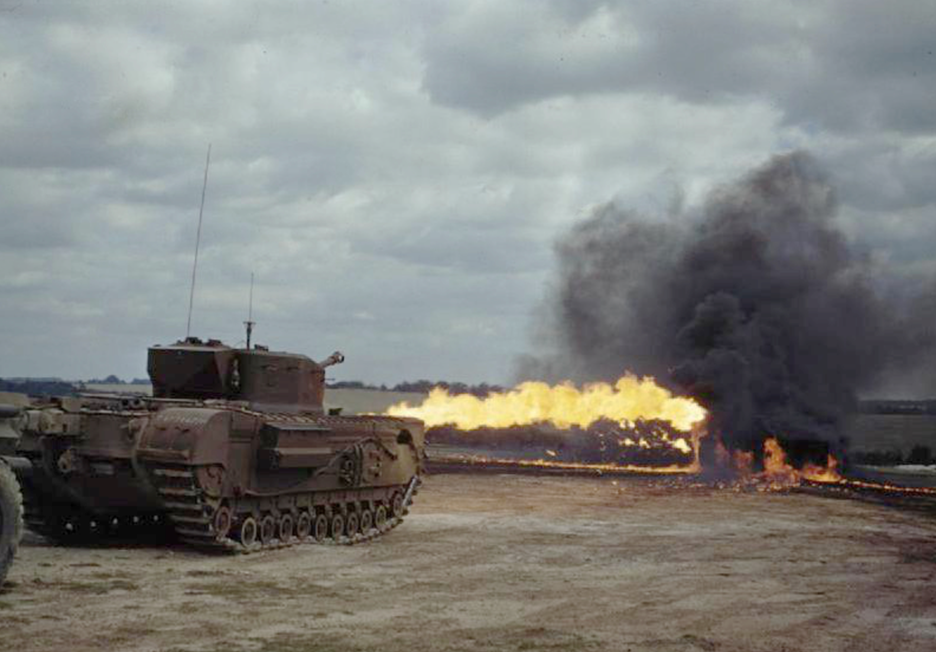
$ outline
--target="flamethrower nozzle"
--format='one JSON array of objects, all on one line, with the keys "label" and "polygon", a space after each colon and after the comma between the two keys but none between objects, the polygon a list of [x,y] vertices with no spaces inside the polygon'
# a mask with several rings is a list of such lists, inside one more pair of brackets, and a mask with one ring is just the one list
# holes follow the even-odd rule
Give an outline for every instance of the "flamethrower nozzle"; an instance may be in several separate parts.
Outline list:
[{"label": "flamethrower nozzle", "polygon": [[331,355],[327,358],[318,363],[322,367],[326,367],[342,363],[345,359],[345,357],[340,351],[336,351]]}]

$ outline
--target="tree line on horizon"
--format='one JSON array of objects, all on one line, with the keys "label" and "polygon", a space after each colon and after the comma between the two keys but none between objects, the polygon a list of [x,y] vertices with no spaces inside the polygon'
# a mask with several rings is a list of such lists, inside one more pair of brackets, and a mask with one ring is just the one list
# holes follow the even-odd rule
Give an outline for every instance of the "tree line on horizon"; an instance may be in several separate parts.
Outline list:
[{"label": "tree line on horizon", "polygon": [[[104,378],[70,382],[56,378],[30,378],[0,379],[0,391],[13,392],[37,396],[72,395],[82,391],[89,385],[148,385],[150,380],[137,378],[127,382],[113,374]],[[416,381],[404,381],[391,386],[384,384],[379,385],[356,381],[344,381],[330,382],[325,385],[330,389],[357,389],[406,393],[420,393],[427,394],[432,388],[441,387],[453,394],[469,394],[482,398],[493,392],[505,391],[503,387],[486,383],[470,384],[458,382],[418,380]]]},{"label": "tree line on horizon", "polygon": [[388,391],[406,393],[426,393],[435,388],[442,388],[453,394],[469,394],[483,398],[492,393],[505,391],[502,386],[487,383],[469,384],[460,382],[434,381],[422,379],[415,381],[404,381],[391,386],[384,384],[378,385],[365,383],[360,381],[340,381],[327,383],[328,389],[361,389],[381,391]]}]

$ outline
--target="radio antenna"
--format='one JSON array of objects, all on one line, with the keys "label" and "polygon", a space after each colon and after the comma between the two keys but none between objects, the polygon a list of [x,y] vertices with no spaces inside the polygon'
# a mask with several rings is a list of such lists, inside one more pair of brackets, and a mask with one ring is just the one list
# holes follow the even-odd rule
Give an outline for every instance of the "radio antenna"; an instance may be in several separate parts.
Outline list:
[{"label": "radio antenna", "polygon": [[257,323],[252,320],[252,307],[254,283],[254,273],[251,271],[251,279],[249,297],[248,320],[244,322],[246,329],[246,349],[251,349],[251,338],[253,326]]},{"label": "radio antenna", "polygon": [[195,289],[197,266],[203,217],[203,213],[208,176],[208,171],[210,162],[211,144],[209,143],[207,152],[202,194],[200,207],[195,249],[194,259],[192,271],[188,317],[186,331],[186,339],[189,339],[190,335],[191,322]]}]

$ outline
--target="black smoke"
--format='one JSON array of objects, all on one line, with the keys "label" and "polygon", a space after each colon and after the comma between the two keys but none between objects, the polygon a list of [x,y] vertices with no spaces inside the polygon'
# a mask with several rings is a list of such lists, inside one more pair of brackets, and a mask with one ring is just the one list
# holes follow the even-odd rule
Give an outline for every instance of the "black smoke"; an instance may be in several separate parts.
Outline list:
[{"label": "black smoke", "polygon": [[868,256],[854,251],[836,224],[836,199],[828,179],[809,155],[798,152],[775,157],[734,183],[715,190],[699,212],[648,218],[610,204],[601,206],[557,243],[558,279],[548,306],[547,335],[555,350],[524,361],[521,375],[581,380],[612,380],[626,370],[649,375],[699,399],[712,413],[712,427],[730,447],[754,451],[770,435],[838,440],[842,418],[855,410],[858,391],[875,385],[893,366],[912,365],[911,350],[933,349],[933,324],[906,307],[928,304],[910,299],[900,308],[882,292],[875,265]]}]

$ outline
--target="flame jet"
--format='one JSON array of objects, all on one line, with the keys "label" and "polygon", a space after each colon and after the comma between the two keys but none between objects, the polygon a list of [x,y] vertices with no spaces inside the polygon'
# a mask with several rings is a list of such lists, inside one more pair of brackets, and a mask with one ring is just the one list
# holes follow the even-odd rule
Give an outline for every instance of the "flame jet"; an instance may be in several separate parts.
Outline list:
[{"label": "flame jet", "polygon": [[706,411],[692,399],[677,397],[650,378],[641,378],[628,374],[613,383],[588,383],[581,390],[568,381],[552,386],[542,382],[525,382],[506,392],[495,392],[482,399],[469,394],[451,395],[443,388],[435,388],[420,406],[411,406],[405,402],[390,407],[386,413],[392,416],[412,416],[422,419],[428,427],[450,425],[465,430],[487,427],[497,428],[548,423],[560,428],[575,426],[586,428],[600,419],[608,419],[624,424],[631,424],[639,420],[660,420],[668,422],[677,430],[687,432],[706,418]]}]

